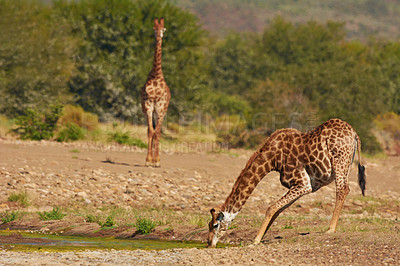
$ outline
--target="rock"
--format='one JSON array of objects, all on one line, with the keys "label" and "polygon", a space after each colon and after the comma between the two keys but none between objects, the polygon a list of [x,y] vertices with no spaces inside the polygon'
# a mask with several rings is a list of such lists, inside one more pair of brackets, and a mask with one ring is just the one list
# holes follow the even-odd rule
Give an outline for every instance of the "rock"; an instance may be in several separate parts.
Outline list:
[{"label": "rock", "polygon": [[78,197],[80,197],[84,199],[87,199],[88,197],[87,193],[83,191],[79,192],[75,195]]}]

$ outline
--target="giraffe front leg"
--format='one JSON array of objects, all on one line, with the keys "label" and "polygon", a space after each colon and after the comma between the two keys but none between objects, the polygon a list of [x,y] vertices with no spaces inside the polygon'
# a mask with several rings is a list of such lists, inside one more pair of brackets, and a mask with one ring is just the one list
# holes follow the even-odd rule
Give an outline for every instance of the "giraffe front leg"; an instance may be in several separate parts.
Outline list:
[{"label": "giraffe front leg", "polygon": [[254,241],[254,244],[260,244],[261,240],[269,228],[282,211],[283,211],[296,201],[298,199],[304,195],[311,193],[312,191],[311,183],[310,178],[305,169],[297,170],[293,173],[289,174],[285,174],[288,180],[294,178],[298,179],[298,183],[290,188],[288,192],[280,199],[274,204],[267,209],[266,216],[260,229]]},{"label": "giraffe front leg", "polygon": [[289,189],[289,191],[279,200],[276,203],[269,207],[266,213],[266,216],[258,233],[254,241],[254,244],[259,244],[262,238],[278,216],[282,212],[291,205],[298,199],[304,195],[311,193],[312,189],[308,181],[306,184],[297,185]]}]

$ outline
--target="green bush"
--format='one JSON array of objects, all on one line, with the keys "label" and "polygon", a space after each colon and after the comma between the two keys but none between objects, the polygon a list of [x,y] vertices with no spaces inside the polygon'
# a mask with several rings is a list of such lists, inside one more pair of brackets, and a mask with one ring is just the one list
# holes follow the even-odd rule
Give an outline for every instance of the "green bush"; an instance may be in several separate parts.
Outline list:
[{"label": "green bush", "polygon": [[99,224],[102,228],[111,227],[115,225],[114,217],[111,215],[107,217],[105,222],[101,223],[102,224]]},{"label": "green bush", "polygon": [[61,115],[63,106],[59,105],[52,105],[50,109],[43,114],[37,112],[32,109],[25,110],[25,114],[17,117],[15,123],[18,127],[12,130],[15,133],[19,135],[21,139],[28,139],[35,140],[50,139],[52,138],[57,127],[57,122]]},{"label": "green bush", "polygon": [[90,223],[97,223],[101,224],[100,223],[99,217],[94,215],[88,214],[85,218],[85,222]]},{"label": "green bush", "polygon": [[28,194],[27,196],[26,192],[21,192],[19,193],[13,193],[8,197],[8,201],[11,202],[16,202],[20,204],[24,207],[27,207],[29,205]]},{"label": "green bush", "polygon": [[45,212],[38,212],[38,214],[41,220],[60,220],[62,219],[67,215],[63,213],[62,212],[59,207],[54,207],[52,211],[48,212],[44,211]]},{"label": "green bush", "polygon": [[91,223],[96,223],[100,225],[102,229],[103,228],[112,227],[116,224],[112,215],[109,215],[104,222],[101,220],[99,216],[88,214],[85,219],[86,222]]},{"label": "green bush", "polygon": [[2,213],[1,218],[2,223],[7,223],[14,220],[18,219],[20,215],[18,211],[13,211],[9,212],[7,211]]},{"label": "green bush", "polygon": [[58,132],[58,134],[57,141],[61,142],[68,141],[73,141],[80,140],[84,139],[85,135],[84,129],[82,128],[78,125],[72,122],[70,122],[66,124],[62,130]]},{"label": "green bush", "polygon": [[142,141],[140,139],[132,138],[129,134],[129,132],[123,132],[119,130],[115,131],[117,132],[112,133],[109,135],[110,137],[109,139],[118,143],[121,144],[132,146],[136,146],[140,148],[147,148],[147,144],[146,144]]},{"label": "green bush", "polygon": [[78,126],[87,130],[91,131],[96,129],[98,125],[98,116],[94,114],[87,112],[84,111],[82,107],[78,106],[66,105],[63,110],[63,114],[59,121],[60,126],[61,125],[67,125],[72,123]]},{"label": "green bush", "polygon": [[145,218],[138,218],[135,224],[136,229],[142,234],[149,234],[158,224],[158,223]]}]

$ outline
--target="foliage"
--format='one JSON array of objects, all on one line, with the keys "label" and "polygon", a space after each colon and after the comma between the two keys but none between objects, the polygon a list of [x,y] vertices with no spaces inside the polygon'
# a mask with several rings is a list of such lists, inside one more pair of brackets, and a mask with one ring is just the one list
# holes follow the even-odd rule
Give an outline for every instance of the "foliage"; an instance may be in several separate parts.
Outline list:
[{"label": "foliage", "polygon": [[140,89],[144,84],[148,74],[151,70],[154,51],[153,17],[165,17],[167,31],[164,38],[163,51],[163,68],[167,82],[172,89],[171,111],[181,109],[182,98],[189,96],[188,92],[194,92],[199,85],[198,76],[191,75],[198,67],[201,55],[197,49],[203,36],[203,32],[193,15],[167,3],[162,0],[126,0],[118,1],[90,0],[88,1],[57,1],[55,7],[63,18],[70,22],[74,35],[80,38],[78,53],[75,58],[78,70],[71,78],[69,85],[71,92],[78,96],[76,103],[84,108],[99,115],[103,121],[115,117],[126,120],[137,121],[142,118],[140,103]]},{"label": "foliage", "polygon": [[24,207],[30,206],[29,205],[29,201],[28,196],[26,192],[22,192],[18,193],[11,193],[13,194],[9,195],[8,200],[10,202],[16,202],[20,204]]},{"label": "foliage", "polygon": [[95,223],[99,224],[101,228],[107,228],[115,226],[116,223],[114,219],[114,216],[112,215],[107,216],[106,220],[104,222],[99,216],[88,214],[90,215],[86,215],[85,221],[89,223]]},{"label": "foliage", "polygon": [[62,112],[62,106],[58,105],[52,105],[49,110],[48,110],[43,114],[30,109],[25,110],[25,114],[17,117],[15,123],[18,127],[12,130],[13,132],[19,135],[21,139],[28,139],[35,140],[50,139],[52,138],[57,127],[57,122]]},{"label": "foliage", "polygon": [[1,220],[3,224],[8,222],[13,221],[19,218],[21,214],[17,211],[6,211],[1,214]]},{"label": "foliage", "polygon": [[71,98],[68,90],[67,81],[75,68],[71,58],[76,46],[74,38],[70,33],[70,29],[67,22],[58,18],[51,6],[45,4],[41,1],[19,0],[12,1],[0,0],[0,100],[0,112],[12,118],[23,114],[27,108],[43,111],[48,105],[57,101],[68,102]]},{"label": "foliage", "polygon": [[118,129],[114,132],[109,134],[109,139],[118,143],[121,144],[132,146],[135,146],[141,148],[147,148],[147,144],[146,144],[142,141],[139,139],[138,139],[131,137],[129,132],[124,132]]},{"label": "foliage", "polygon": [[139,232],[140,233],[145,235],[150,233],[158,224],[158,223],[148,219],[144,218],[137,218],[135,225],[136,228]]},{"label": "foliage", "polygon": [[374,121],[378,128],[378,129],[383,130],[391,134],[392,137],[396,140],[400,141],[400,115],[391,112],[383,114],[379,114]]},{"label": "foliage", "polygon": [[70,122],[66,124],[65,125],[58,133],[57,141],[61,142],[68,141],[73,141],[80,140],[84,139],[85,135],[84,129],[78,126],[78,125],[72,122]]},{"label": "foliage", "polygon": [[87,214],[89,215],[86,215],[85,220],[85,222],[90,223],[99,223],[100,226],[100,218],[97,216],[91,214]]},{"label": "foliage", "polygon": [[59,207],[56,207],[51,210],[53,211],[45,212],[47,211],[39,212],[38,213],[38,214],[41,220],[60,220],[62,219],[67,215],[63,213]]},{"label": "foliage", "polygon": [[111,227],[115,225],[114,217],[111,215],[110,215],[106,218],[105,222],[104,222],[101,224],[99,225],[103,228]]},{"label": "foliage", "polygon": [[80,127],[90,131],[96,129],[98,125],[98,119],[97,115],[87,112],[84,111],[82,107],[79,106],[67,105],[63,107],[63,113],[59,120],[59,124],[61,125],[65,125],[71,123],[72,123]]},{"label": "foliage", "polygon": [[[59,102],[66,106],[58,125],[65,126],[59,139],[78,138],[81,128],[95,133],[98,120],[116,120],[138,123],[145,123],[140,104],[140,91],[152,66],[154,49],[153,24],[154,17],[165,17],[167,31],[163,39],[163,71],[172,96],[165,122],[181,124],[194,117],[201,123],[212,126],[220,141],[235,147],[255,148],[267,134],[281,127],[293,127],[305,131],[332,117],[338,117],[348,122],[356,129],[363,143],[363,151],[374,153],[381,149],[372,131],[375,117],[391,112],[400,114],[400,43],[386,39],[363,38],[359,41],[348,38],[349,34],[344,23],[311,21],[294,23],[284,19],[284,14],[298,14],[303,12],[302,4],[294,1],[249,1],[249,18],[256,20],[255,14],[264,8],[275,10],[286,7],[281,16],[265,18],[268,24],[264,29],[264,22],[255,25],[259,33],[238,33],[233,31],[219,39],[209,35],[203,30],[194,15],[185,10],[203,6],[205,11],[211,2],[217,8],[243,8],[244,2],[237,0],[222,4],[215,1],[129,0],[114,1],[98,0],[79,1],[56,0],[50,5],[41,1],[19,0],[14,1],[0,0],[0,100],[0,113],[10,118],[18,117],[16,132],[24,139],[52,139],[56,125],[49,126],[44,114],[50,103]],[[378,4],[373,1],[353,1],[341,3],[330,0],[318,5],[317,9],[332,8],[346,14],[367,14],[371,19],[396,13],[387,1]],[[130,138],[129,132],[119,131],[109,135],[111,140],[145,148],[144,142]],[[243,120],[240,128],[220,130],[218,119],[239,116]],[[175,5],[186,6],[184,11]]]},{"label": "foliage", "polygon": [[7,117],[3,115],[0,115],[0,137],[2,137],[6,135],[11,131],[13,124],[12,120],[7,119]]}]

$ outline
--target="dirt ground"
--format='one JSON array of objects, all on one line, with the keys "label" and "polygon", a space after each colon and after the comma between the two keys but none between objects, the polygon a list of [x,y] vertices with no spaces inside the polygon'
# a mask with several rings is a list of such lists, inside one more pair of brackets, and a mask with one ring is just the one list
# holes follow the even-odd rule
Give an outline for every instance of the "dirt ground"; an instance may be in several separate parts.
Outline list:
[{"label": "dirt ground", "polygon": [[[400,264],[400,170],[400,157],[388,157],[384,159],[363,159],[367,173],[367,197],[362,199],[356,180],[356,169],[355,164],[349,177],[351,192],[346,201],[337,233],[328,235],[323,233],[328,227],[335,200],[335,188],[333,184],[303,198],[280,215],[260,245],[252,246],[251,242],[257,233],[258,224],[253,221],[261,221],[267,206],[285,193],[286,189],[280,185],[278,175],[272,172],[263,179],[247,202],[241,213],[236,219],[234,226],[221,241],[241,246],[215,249],[177,249],[158,251],[122,251],[110,250],[54,253],[16,252],[0,249],[0,264],[33,265],[71,264],[76,265],[125,265],[134,264],[159,265],[208,263],[206,265],[227,264],[254,265],[275,263],[289,265],[338,263],[352,265]],[[97,145],[82,142],[70,144],[43,141],[36,142],[0,139],[0,212],[21,209],[28,212],[51,210],[53,206],[71,207],[81,205],[95,207],[110,206],[147,208],[151,207],[171,210],[178,213],[203,214],[222,204],[229,193],[234,182],[250,155],[251,151],[233,151],[219,154],[202,151],[201,147],[182,152],[169,149],[161,155],[162,168],[148,168],[144,166],[145,151],[121,146]],[[62,221],[41,221],[37,219],[22,219],[0,225],[0,229],[37,230],[70,234],[83,234],[89,236],[98,236],[99,225],[67,216]],[[187,226],[175,226],[170,230],[159,228],[146,237],[167,239],[206,241],[206,227]],[[105,235],[127,238],[144,237],[135,233],[135,228],[118,228],[100,232]],[[7,201],[9,194],[25,191],[31,200],[31,205],[25,208]],[[0,238],[1,247],[11,239]],[[21,237],[13,234],[15,242]]]}]

